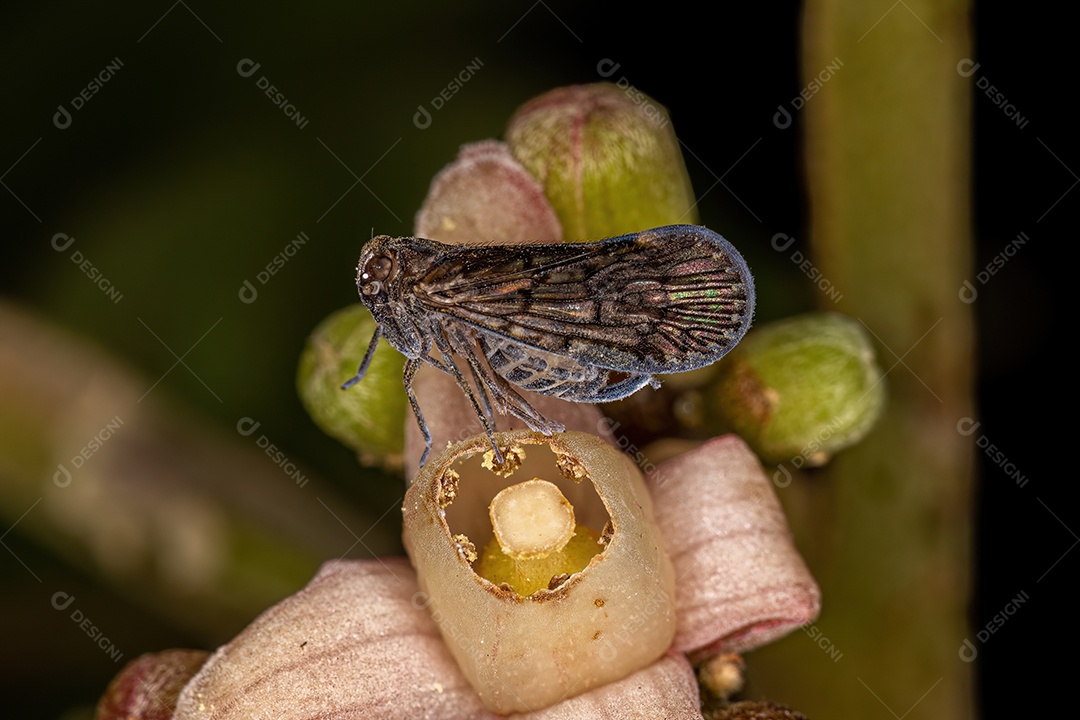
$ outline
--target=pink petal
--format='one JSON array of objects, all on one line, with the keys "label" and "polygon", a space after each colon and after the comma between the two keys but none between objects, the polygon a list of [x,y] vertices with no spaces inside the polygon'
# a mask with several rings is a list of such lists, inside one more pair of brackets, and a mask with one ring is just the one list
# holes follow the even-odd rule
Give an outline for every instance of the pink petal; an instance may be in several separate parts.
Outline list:
[{"label": "pink petal", "polygon": [[433,180],[422,208],[417,214],[415,229],[418,236],[453,244],[497,244],[535,242],[559,242],[562,238],[562,228],[556,215],[539,184],[512,155],[506,145],[498,141],[488,140],[463,146],[454,162],[444,168]]},{"label": "pink petal", "polygon": [[820,610],[820,592],[792,541],[786,521],[771,484],[758,459],[739,437],[732,435],[717,438],[660,465],[649,478],[659,524],[676,572],[676,600],[678,623],[673,648],[700,656],[721,652],[740,652],[765,644],[814,619]]},{"label": "pink petal", "polygon": [[416,599],[419,592],[414,572],[405,558],[328,562],[306,588],[262,614],[238,636],[212,656],[181,694],[174,719],[205,718],[281,719],[298,718],[340,719],[383,718],[492,718],[460,672],[443,643],[431,615]]},{"label": "pink petal", "polygon": [[510,716],[516,720],[626,720],[633,718],[664,718],[670,720],[688,719],[701,720],[700,699],[694,671],[682,655],[669,654],[651,665],[617,682],[600,687],[537,712]]}]

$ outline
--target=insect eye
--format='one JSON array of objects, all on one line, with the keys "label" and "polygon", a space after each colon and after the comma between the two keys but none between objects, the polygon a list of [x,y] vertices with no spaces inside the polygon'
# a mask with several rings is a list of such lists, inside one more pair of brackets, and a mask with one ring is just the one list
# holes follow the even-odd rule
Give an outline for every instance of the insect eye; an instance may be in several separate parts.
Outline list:
[{"label": "insect eye", "polygon": [[393,266],[392,260],[389,256],[383,255],[377,255],[368,260],[363,269],[363,279],[376,281],[385,280],[389,275]]}]

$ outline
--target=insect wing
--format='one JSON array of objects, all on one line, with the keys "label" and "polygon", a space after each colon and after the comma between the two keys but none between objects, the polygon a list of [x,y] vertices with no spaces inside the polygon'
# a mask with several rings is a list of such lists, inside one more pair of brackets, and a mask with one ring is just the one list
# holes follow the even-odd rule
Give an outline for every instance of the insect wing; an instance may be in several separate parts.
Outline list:
[{"label": "insect wing", "polygon": [[705,228],[678,224],[591,243],[521,246],[459,247],[415,285],[415,298],[431,312],[528,347],[575,360],[584,365],[629,373],[677,373],[714,363],[737,343],[749,327],[754,305],[753,282],[744,260],[724,238]]},{"label": "insect wing", "polygon": [[613,378],[613,370],[587,364],[573,358],[559,355],[524,345],[489,332],[475,331],[491,370],[526,390],[578,402],[605,402],[625,398],[653,380],[648,373],[618,373],[624,377]]}]

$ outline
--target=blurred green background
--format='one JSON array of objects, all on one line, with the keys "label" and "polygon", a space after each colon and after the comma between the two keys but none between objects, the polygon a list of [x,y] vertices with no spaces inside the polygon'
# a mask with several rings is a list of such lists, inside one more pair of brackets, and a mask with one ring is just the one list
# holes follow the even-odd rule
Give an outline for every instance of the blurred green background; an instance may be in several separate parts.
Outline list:
[{"label": "blurred green background", "polygon": [[[770,240],[785,232],[808,254],[802,118],[779,128],[772,118],[802,90],[798,5],[698,9],[684,2],[639,9],[529,1],[465,5],[316,3],[293,6],[116,3],[6,6],[0,12],[0,75],[7,107],[0,117],[0,272],[5,376],[0,448],[0,577],[0,695],[19,717],[86,717],[110,677],[140,653],[172,647],[216,647],[268,605],[299,588],[323,559],[400,553],[400,479],[367,469],[310,422],[293,389],[296,363],[307,334],[326,314],[355,301],[354,271],[359,248],[373,234],[407,235],[432,177],[467,142],[499,136],[517,105],[555,86],[606,80],[628,82],[669,108],[698,197],[700,220],[732,240],[753,266],[759,287],[759,322],[813,308],[818,290]],[[1022,230],[1032,241],[982,292],[977,307],[982,427],[1038,487],[1039,504],[1062,508],[1048,468],[1028,438],[1049,389],[1031,378],[1053,378],[1052,318],[1068,268],[1053,257],[1054,238],[1076,210],[1072,168],[1080,164],[1051,88],[1065,46],[1063,22],[1038,24],[979,7],[971,19],[978,62],[1032,123],[1019,132],[991,97],[972,97],[975,144],[975,268],[981,268]],[[1053,518],[983,455],[978,591],[971,622],[980,628],[1023,588],[1044,608],[1006,628],[980,658],[981,688],[991,698],[1002,677],[1034,679],[1013,655],[1067,604],[1059,573],[1046,580],[1001,558],[1014,551],[1042,570],[1072,546],[1071,517]],[[109,498],[79,494],[79,473],[63,488],[53,477],[116,417],[122,423],[79,472],[131,471]],[[215,556],[214,543],[226,537],[237,550],[228,557]],[[279,90],[292,117],[263,92],[267,83]],[[916,22],[901,2],[885,20]],[[866,692],[849,665],[851,693]]]}]

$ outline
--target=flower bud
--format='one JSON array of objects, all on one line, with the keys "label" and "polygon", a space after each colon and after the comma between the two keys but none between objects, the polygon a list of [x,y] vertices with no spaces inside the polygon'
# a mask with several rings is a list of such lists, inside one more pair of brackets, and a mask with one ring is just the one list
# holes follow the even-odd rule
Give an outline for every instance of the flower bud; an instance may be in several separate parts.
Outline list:
[{"label": "flower bud", "polygon": [[516,161],[504,143],[488,140],[462,146],[457,158],[435,176],[421,210],[417,213],[415,228],[417,236],[452,244],[498,244],[540,242],[559,242],[562,238],[562,229],[554,211],[534,177]]},{"label": "flower bud", "polygon": [[[488,708],[499,713],[538,710],[564,698],[622,678],[652,663],[667,651],[675,632],[674,573],[653,520],[652,503],[640,474],[626,455],[593,435],[571,431],[550,437],[524,430],[496,433],[496,441],[512,461],[499,465],[481,462],[482,455],[493,456],[487,436],[479,435],[451,446],[423,466],[406,496],[404,507],[404,540],[429,609],[460,668]],[[489,545],[494,535],[507,561],[538,562],[568,552],[581,537],[595,548],[580,567],[550,567],[539,589],[514,587],[509,581],[496,584],[476,572],[477,548]],[[568,540],[570,526],[589,528]],[[519,483],[514,474],[535,479]],[[522,512],[517,521],[507,515]]]},{"label": "flower bud", "polygon": [[512,152],[543,187],[562,224],[567,240],[593,240],[675,223],[697,223],[695,203],[687,171],[666,109],[644,94],[632,89],[633,95],[607,83],[559,88],[536,98],[519,108],[509,123],[506,138]]},{"label": "flower bud", "polygon": [[885,399],[884,379],[868,336],[857,320],[835,313],[812,313],[772,323],[753,329],[721,363],[716,377],[704,393],[707,426],[733,427],[765,462],[794,462],[798,467],[823,465],[835,452],[856,442],[866,435],[880,415]]},{"label": "flower bud", "polygon": [[302,402],[316,424],[325,432],[356,451],[364,464],[379,464],[389,468],[400,467],[404,441],[404,421],[406,409],[406,397],[402,389],[403,356],[381,339],[364,378],[344,392],[341,388],[343,383],[355,374],[375,330],[376,323],[364,306],[357,304],[335,312],[322,321],[309,337],[299,362],[297,385]]},{"label": "flower bud", "polygon": [[143,655],[128,663],[112,681],[99,701],[95,716],[95,720],[168,720],[172,717],[180,692],[210,656],[208,652],[197,650],[177,649]]}]

